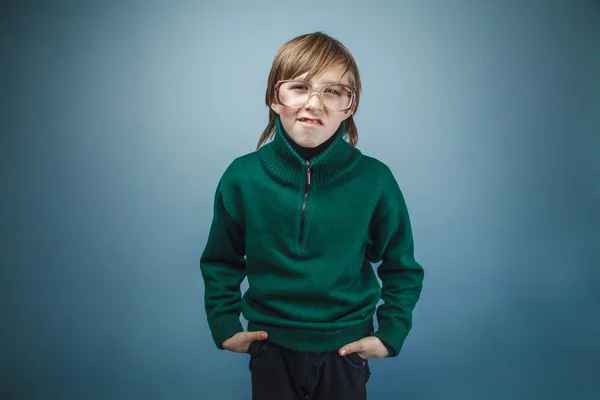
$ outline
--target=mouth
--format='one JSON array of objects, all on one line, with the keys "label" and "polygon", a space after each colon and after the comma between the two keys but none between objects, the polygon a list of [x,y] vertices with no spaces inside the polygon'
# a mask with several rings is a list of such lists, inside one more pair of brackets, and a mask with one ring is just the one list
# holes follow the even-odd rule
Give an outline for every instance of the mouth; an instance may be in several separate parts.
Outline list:
[{"label": "mouth", "polygon": [[312,126],[323,126],[323,122],[321,119],[305,118],[299,118],[298,120],[301,122],[308,124],[309,124]]}]

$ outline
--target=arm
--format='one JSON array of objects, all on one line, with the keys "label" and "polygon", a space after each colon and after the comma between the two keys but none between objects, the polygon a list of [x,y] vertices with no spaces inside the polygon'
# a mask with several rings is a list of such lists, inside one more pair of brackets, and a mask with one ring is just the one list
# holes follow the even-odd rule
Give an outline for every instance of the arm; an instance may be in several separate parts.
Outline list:
[{"label": "arm", "polygon": [[243,330],[239,317],[241,312],[241,294],[240,285],[246,275],[245,262],[245,235],[243,230],[231,217],[226,208],[220,183],[215,195],[214,206],[214,214],[206,247],[200,259],[200,267],[205,285],[205,306],[208,322],[214,341],[218,348],[222,349],[222,342],[226,339]]},{"label": "arm", "polygon": [[381,262],[376,272],[382,281],[382,300],[385,302],[378,307],[377,314],[379,329],[374,335],[394,350],[389,356],[397,356],[412,325],[412,312],[420,296],[424,274],[424,270],[414,258],[414,247],[411,226],[405,201],[399,187],[396,196],[381,217],[375,221],[370,230],[372,243],[367,249],[367,256],[372,263]]}]

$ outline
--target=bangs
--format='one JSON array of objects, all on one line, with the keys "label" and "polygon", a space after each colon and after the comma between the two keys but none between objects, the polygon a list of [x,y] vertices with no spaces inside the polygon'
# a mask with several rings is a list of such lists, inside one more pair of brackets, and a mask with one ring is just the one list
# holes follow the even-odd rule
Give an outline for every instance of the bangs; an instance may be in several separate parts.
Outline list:
[{"label": "bangs", "polygon": [[[293,42],[283,48],[280,55],[280,64],[277,73],[276,80],[281,80],[292,79],[307,72],[306,80],[310,80],[311,78],[324,72],[329,68],[336,67],[341,65],[345,67],[344,73],[342,77],[347,75],[354,63],[348,51],[343,46],[327,37],[311,37],[307,36],[298,38]],[[351,85],[356,87],[356,78],[354,73],[350,73],[348,77]]]}]

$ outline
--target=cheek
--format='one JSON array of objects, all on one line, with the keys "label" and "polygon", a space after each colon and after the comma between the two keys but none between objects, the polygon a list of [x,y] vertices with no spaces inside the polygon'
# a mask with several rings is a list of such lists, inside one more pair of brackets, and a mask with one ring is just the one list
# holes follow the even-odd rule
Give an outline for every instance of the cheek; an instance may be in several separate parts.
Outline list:
[{"label": "cheek", "polygon": [[296,115],[299,110],[282,107],[279,109],[279,113],[282,118],[295,118]]},{"label": "cheek", "polygon": [[342,122],[344,119],[345,114],[341,113],[336,113],[338,114],[330,115],[329,114],[328,122],[329,120],[329,124],[331,124],[333,126],[339,127],[339,126]]},{"label": "cheek", "polygon": [[280,109],[280,119],[283,127],[288,133],[292,132],[292,130],[294,126],[296,118],[293,112],[291,114],[289,110],[286,111],[282,109]]}]

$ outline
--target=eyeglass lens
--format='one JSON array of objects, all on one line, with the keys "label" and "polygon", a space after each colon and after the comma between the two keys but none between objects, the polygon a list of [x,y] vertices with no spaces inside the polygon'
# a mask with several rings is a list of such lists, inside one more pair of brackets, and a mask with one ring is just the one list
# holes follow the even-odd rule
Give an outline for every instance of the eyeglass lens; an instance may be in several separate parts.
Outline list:
[{"label": "eyeglass lens", "polygon": [[[307,103],[309,96],[313,93],[314,89],[306,83],[295,81],[290,82],[285,82],[280,85],[278,94],[279,100],[284,106],[293,107],[300,107]],[[322,88],[322,100],[326,108],[333,111],[340,111],[348,109],[352,103],[353,95],[352,91],[348,87],[341,85],[327,85]]]}]

